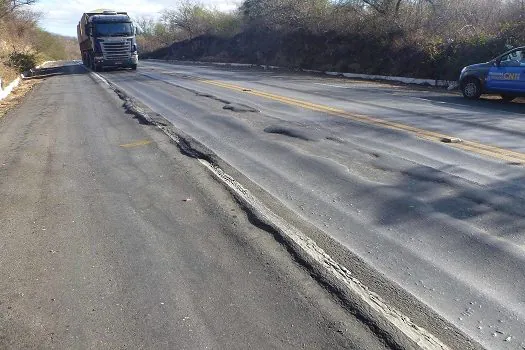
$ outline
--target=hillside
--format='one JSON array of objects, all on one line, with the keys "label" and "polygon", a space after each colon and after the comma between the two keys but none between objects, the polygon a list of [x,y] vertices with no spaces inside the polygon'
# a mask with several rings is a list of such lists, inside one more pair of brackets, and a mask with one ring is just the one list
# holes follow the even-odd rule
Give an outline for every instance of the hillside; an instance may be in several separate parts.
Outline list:
[{"label": "hillside", "polygon": [[402,75],[411,77],[449,80],[456,79],[462,67],[469,64],[486,61],[512,46],[522,45],[525,39],[523,14],[525,10],[524,5],[517,1],[494,0],[421,1],[361,0],[336,2],[325,0],[300,1],[296,0],[245,0],[236,11],[226,13],[204,7],[197,2],[187,2],[174,9],[167,9],[159,21],[141,21],[146,29],[139,40],[142,44],[142,57],[149,58],[249,63],[275,65],[285,67],[384,75]]},{"label": "hillside", "polygon": [[[0,33],[2,33],[0,40],[0,78],[6,83],[11,81],[17,77],[20,73],[29,69],[42,62],[49,60],[75,59],[78,55],[78,50],[75,39],[49,33],[39,28],[37,21],[38,15],[26,9],[23,10],[15,9],[0,16]],[[0,14],[2,13],[0,5]]]}]

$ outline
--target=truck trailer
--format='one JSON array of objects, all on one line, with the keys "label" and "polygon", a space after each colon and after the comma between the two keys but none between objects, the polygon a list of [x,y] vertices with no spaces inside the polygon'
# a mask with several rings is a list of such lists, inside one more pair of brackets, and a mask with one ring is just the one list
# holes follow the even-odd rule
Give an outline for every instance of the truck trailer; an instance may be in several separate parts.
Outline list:
[{"label": "truck trailer", "polygon": [[126,12],[120,12],[109,10],[96,10],[84,13],[80,21],[77,26],[77,33],[83,64],[97,72],[107,67],[137,69],[138,61],[138,54],[135,33],[135,28],[131,19]]}]

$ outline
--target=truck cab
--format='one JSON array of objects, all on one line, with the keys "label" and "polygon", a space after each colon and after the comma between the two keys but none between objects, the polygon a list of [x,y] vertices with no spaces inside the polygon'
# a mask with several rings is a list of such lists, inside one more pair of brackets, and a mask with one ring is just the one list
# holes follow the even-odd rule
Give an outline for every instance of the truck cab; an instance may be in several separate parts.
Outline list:
[{"label": "truck cab", "polygon": [[79,42],[83,63],[94,70],[97,71],[107,67],[122,67],[126,68],[137,69],[138,61],[138,53],[135,35],[135,28],[129,16],[124,12],[118,12],[105,10],[86,13],[83,16],[77,28],[78,32]]}]

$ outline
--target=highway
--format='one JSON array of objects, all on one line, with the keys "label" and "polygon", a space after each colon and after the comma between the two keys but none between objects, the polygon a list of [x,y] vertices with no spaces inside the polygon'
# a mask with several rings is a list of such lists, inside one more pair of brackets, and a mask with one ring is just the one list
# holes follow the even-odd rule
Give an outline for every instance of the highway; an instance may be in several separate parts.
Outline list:
[{"label": "highway", "polygon": [[153,126],[143,124],[125,112],[115,92],[99,82],[83,66],[56,64],[44,73],[47,77],[26,96],[24,101],[0,119],[0,349],[291,349],[388,349],[387,342],[363,321],[341,305],[340,300],[317,282],[312,276],[270,233],[254,224],[228,191],[195,159],[184,155],[169,137]]},{"label": "highway", "polygon": [[[360,81],[291,72],[142,61],[138,72],[122,71],[103,72],[101,76],[171,122],[174,126],[204,145],[239,174],[238,180],[263,198],[268,205],[313,228],[311,237],[342,262],[373,290],[435,334],[446,333],[447,327],[435,319],[452,324],[485,347],[493,349],[522,349],[525,345],[525,220],[524,214],[525,112],[521,103],[506,103],[492,98],[468,102],[456,94],[433,89]],[[458,143],[442,142],[447,138],[463,140]]]},{"label": "highway", "polygon": [[[32,91],[0,120],[0,348],[282,349],[525,349],[525,112],[523,102],[505,103],[493,96],[479,101],[465,101],[459,94],[432,88],[363,81],[296,72],[198,64],[142,61],[137,71],[117,70],[94,73],[75,62],[52,62],[36,72]],[[347,283],[363,286],[362,293],[347,293]],[[384,318],[366,311],[380,305]],[[289,240],[294,235],[304,242],[304,249]]]}]

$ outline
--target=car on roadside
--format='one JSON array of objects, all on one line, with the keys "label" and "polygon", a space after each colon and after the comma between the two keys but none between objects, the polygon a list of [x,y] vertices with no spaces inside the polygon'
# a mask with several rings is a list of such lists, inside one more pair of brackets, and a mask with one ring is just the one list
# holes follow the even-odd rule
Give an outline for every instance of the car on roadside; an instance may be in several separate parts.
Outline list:
[{"label": "car on roadside", "polygon": [[511,101],[520,96],[525,96],[525,47],[517,47],[500,55],[488,62],[470,65],[462,69],[458,83],[464,97],[468,99],[477,99],[483,94],[498,94],[506,101]]}]

